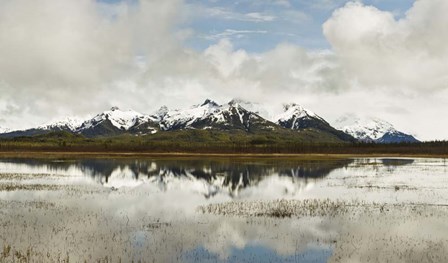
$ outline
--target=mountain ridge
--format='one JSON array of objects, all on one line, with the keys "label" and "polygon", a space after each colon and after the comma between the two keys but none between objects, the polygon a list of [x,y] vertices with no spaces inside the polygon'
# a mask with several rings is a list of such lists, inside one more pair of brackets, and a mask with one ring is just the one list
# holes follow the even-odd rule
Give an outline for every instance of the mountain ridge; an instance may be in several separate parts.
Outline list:
[{"label": "mountain ridge", "polygon": [[[145,114],[132,110],[122,110],[117,107],[113,107],[90,118],[84,120],[74,117],[70,117],[57,121],[26,130],[12,131],[0,134],[0,138],[12,138],[22,136],[34,136],[56,131],[64,131],[85,136],[90,138],[118,136],[124,134],[129,134],[140,136],[155,134],[161,132],[189,130],[212,130],[228,132],[237,131],[255,135],[259,134],[282,133],[277,136],[287,136],[288,132],[302,133],[308,130],[308,134],[303,136],[317,142],[324,137],[325,141],[333,140],[344,142],[356,142],[356,134],[336,129],[322,117],[296,103],[284,104],[284,112],[272,118],[265,118],[259,115],[260,110],[249,110],[245,107],[260,109],[259,105],[244,100],[234,99],[225,104],[220,104],[210,99],[206,99],[203,103],[197,104],[185,109],[179,109],[171,110],[165,105],[152,114]],[[403,137],[407,134],[402,134],[395,130],[391,131],[380,143],[388,143],[398,136]]]}]

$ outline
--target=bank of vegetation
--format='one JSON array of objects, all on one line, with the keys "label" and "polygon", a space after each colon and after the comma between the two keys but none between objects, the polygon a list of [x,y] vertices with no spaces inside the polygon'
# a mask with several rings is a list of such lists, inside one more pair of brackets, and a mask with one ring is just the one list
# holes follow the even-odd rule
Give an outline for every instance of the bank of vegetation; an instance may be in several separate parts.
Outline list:
[{"label": "bank of vegetation", "polygon": [[448,155],[448,141],[438,141],[418,143],[383,144],[369,143],[344,143],[327,141],[319,143],[319,138],[305,140],[303,134],[299,136],[266,133],[262,134],[251,134],[236,132],[227,132],[196,130],[189,131],[167,132],[154,135],[140,136],[124,135],[115,137],[89,138],[65,132],[55,132],[43,135],[28,137],[19,137],[11,139],[0,139],[0,152],[37,152],[41,151],[50,152],[123,152],[150,153],[217,153],[230,154],[234,153],[279,154],[378,154],[429,155]]}]

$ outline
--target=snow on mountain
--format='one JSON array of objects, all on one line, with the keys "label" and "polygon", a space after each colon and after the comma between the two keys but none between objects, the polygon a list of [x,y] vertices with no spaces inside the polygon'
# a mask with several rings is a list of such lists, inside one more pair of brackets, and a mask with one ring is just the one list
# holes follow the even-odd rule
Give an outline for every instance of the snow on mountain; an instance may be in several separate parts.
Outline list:
[{"label": "snow on mountain", "polygon": [[159,119],[153,116],[145,115],[137,117],[136,118],[134,124],[126,131],[128,131],[133,134],[141,135],[150,134],[154,134],[158,132],[159,130]]},{"label": "snow on mountain", "polygon": [[232,101],[225,105],[221,105],[211,100],[208,99],[203,103],[184,110],[175,110],[166,112],[160,122],[160,128],[163,130],[186,129],[211,129],[215,128],[228,129],[234,129],[232,128],[248,130],[256,126],[261,127],[263,122],[268,124],[268,122],[256,114],[243,108],[237,101]]},{"label": "snow on mountain", "polygon": [[361,118],[357,116],[352,114],[348,114],[339,118],[334,123],[336,127],[358,139],[359,140],[369,142],[369,141],[385,143],[394,142],[416,142],[419,141],[411,135],[409,135],[395,129],[393,125],[386,121],[378,118],[372,117],[367,117]]},{"label": "snow on mountain", "polygon": [[180,128],[193,128],[192,125],[197,122],[198,122],[207,118],[211,118],[213,122],[218,123],[224,122],[224,119],[222,117],[222,107],[215,102],[208,99],[201,105],[195,105],[189,109],[168,111],[163,112],[163,108],[158,111],[159,116],[164,116],[161,119],[160,126],[162,130],[168,130]]},{"label": "snow on mountain", "polygon": [[266,119],[270,120],[271,115],[266,109],[265,105],[259,104],[261,103],[256,103],[240,99],[235,98],[230,101],[229,104],[235,105],[239,105],[245,109],[258,115]]},{"label": "snow on mountain", "polygon": [[165,106],[160,107],[152,116],[159,122],[164,119],[166,115],[167,115],[169,111],[168,107],[164,105]]},{"label": "snow on mountain", "polygon": [[110,136],[117,136],[125,133],[137,135],[153,134],[159,131],[165,131],[189,129],[212,129],[225,131],[232,130],[242,130],[247,132],[268,131],[282,128],[296,130],[313,129],[333,136],[344,141],[355,141],[355,138],[362,141],[372,141],[381,143],[402,142],[418,142],[413,136],[398,131],[388,122],[375,118],[362,119],[352,115],[347,115],[338,119],[335,123],[335,127],[343,131],[337,130],[317,114],[294,103],[284,105],[284,112],[276,116],[273,122],[259,115],[268,115],[261,105],[238,99],[233,99],[229,103],[221,105],[207,98],[202,104],[181,110],[169,110],[165,105],[152,115],[147,115],[131,110],[121,110],[115,107],[103,112],[88,120],[84,120],[74,117],[68,117],[62,120],[42,125],[36,128],[20,131],[11,132],[6,129],[0,130],[3,137],[31,136],[43,134],[53,131],[67,131],[83,135],[87,137]]},{"label": "snow on mountain", "polygon": [[315,119],[327,123],[325,120],[313,112],[304,108],[298,104],[293,103],[289,104],[284,104],[284,112],[279,115],[275,118],[278,124],[287,128],[294,129],[307,128],[305,127],[301,127],[301,122],[304,120],[308,120]]},{"label": "snow on mountain", "polygon": [[329,123],[319,116],[313,112],[295,103],[289,104],[284,104],[284,112],[276,117],[276,123],[283,128],[300,131],[302,130],[309,129],[317,130],[321,132],[325,132],[341,140],[346,141],[356,141],[352,136],[345,133],[332,127]]},{"label": "snow on mountain", "polygon": [[53,122],[48,123],[37,127],[37,129],[48,130],[54,131],[61,130],[70,131],[74,132],[75,131],[83,124],[84,120],[80,118],[76,117],[67,117],[63,119]]},{"label": "snow on mountain", "polygon": [[77,130],[78,132],[84,130],[92,128],[102,123],[107,120],[115,127],[122,130],[129,130],[133,126],[140,120],[144,121],[145,120],[151,119],[151,117],[142,114],[133,110],[129,110],[123,111],[117,107],[113,107],[108,111],[106,111],[97,115],[93,118],[82,123]]},{"label": "snow on mountain", "polygon": [[374,141],[379,139],[387,133],[396,131],[392,124],[380,119],[371,117],[362,118],[352,115],[348,115],[341,117],[335,121],[335,126],[340,129],[360,140],[367,141]]}]

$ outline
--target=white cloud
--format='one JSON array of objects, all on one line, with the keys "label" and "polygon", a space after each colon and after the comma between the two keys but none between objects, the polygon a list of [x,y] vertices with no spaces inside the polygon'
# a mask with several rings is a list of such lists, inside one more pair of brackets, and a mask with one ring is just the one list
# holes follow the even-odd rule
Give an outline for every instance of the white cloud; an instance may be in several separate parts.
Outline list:
[{"label": "white cloud", "polygon": [[210,63],[216,67],[223,77],[228,77],[238,71],[240,67],[243,63],[249,59],[248,55],[245,51],[239,50],[233,53],[233,47],[230,41],[226,39],[223,39],[216,45],[209,47],[204,53],[206,57],[210,62]]},{"label": "white cloud", "polygon": [[[25,0],[7,0],[0,3],[0,99],[9,101],[8,105],[18,105],[23,116],[27,115],[28,110],[39,116],[58,113],[59,111],[68,113],[76,111],[87,111],[104,105],[107,98],[98,97],[97,95],[110,92],[110,83],[127,77],[136,70],[134,61],[136,55],[143,55],[154,61],[161,58],[165,53],[177,48],[178,43],[172,37],[173,26],[176,24],[176,15],[181,1],[142,1],[138,5],[119,4],[111,5],[100,4],[91,0],[79,0],[80,1],[60,0],[61,1],[45,0],[31,3]],[[5,107],[0,108],[0,115],[6,115]],[[24,122],[10,122],[8,124],[23,125]]]},{"label": "white cloud", "polygon": [[448,82],[448,53],[446,27],[448,23],[448,17],[445,13],[448,8],[448,2],[441,0],[427,1],[429,0],[416,1],[403,19],[396,21],[392,13],[379,10],[374,7],[368,6],[358,3],[350,3],[335,12],[331,18],[323,25],[324,33],[336,52],[349,77],[357,80],[361,86],[370,88],[401,89],[411,92],[428,92],[447,88]]},{"label": "white cloud", "polygon": [[261,22],[271,22],[276,20],[276,16],[258,12],[242,13],[231,10],[226,8],[218,7],[205,8],[201,6],[196,6],[196,11],[202,12],[204,16],[217,17],[222,19],[239,21],[254,22],[258,23]]},{"label": "white cloud", "polygon": [[248,13],[244,15],[248,21],[259,22],[268,22],[273,21],[277,18],[275,16],[263,14],[258,12],[251,12],[253,13]]},{"label": "white cloud", "polygon": [[231,37],[242,38],[249,34],[266,34],[269,32],[265,30],[240,30],[226,29],[226,30],[220,33],[209,35],[205,36],[206,39],[211,40],[218,40],[227,38]]}]

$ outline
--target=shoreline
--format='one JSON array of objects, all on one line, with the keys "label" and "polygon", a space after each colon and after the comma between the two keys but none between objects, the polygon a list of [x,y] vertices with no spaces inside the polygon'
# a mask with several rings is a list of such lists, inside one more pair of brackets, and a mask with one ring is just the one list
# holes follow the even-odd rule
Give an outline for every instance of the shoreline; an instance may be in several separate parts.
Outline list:
[{"label": "shoreline", "polygon": [[84,158],[88,157],[97,158],[162,158],[166,157],[185,158],[206,157],[215,158],[275,158],[306,159],[314,160],[325,159],[338,159],[361,158],[385,158],[389,157],[396,158],[448,158],[448,155],[428,154],[387,154],[383,153],[355,154],[350,154],[314,153],[299,153],[295,154],[287,153],[199,153],[177,152],[144,153],[140,152],[67,152],[45,151],[26,152],[0,152],[0,158],[54,158],[61,157]]}]

